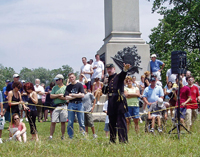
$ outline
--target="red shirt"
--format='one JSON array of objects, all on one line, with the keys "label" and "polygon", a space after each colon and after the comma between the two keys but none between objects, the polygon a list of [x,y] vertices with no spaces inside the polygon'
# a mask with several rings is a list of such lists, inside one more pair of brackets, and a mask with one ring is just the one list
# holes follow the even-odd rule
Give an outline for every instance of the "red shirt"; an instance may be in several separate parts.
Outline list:
[{"label": "red shirt", "polygon": [[[185,108],[190,109],[197,109],[198,108],[197,99],[198,95],[199,97],[199,91],[197,86],[193,85],[194,86],[190,87],[189,86],[191,94],[191,98],[192,100],[187,104],[193,104],[194,105],[187,105],[187,107]],[[197,103],[195,104],[192,103]]]},{"label": "red shirt", "polygon": [[[190,96],[191,96],[190,88],[188,86],[184,86],[181,88],[180,89],[180,108],[184,108],[186,107],[181,105],[181,104],[185,102],[188,98]],[[176,106],[178,106],[178,102],[177,100]],[[178,93],[178,91],[175,92]]]}]

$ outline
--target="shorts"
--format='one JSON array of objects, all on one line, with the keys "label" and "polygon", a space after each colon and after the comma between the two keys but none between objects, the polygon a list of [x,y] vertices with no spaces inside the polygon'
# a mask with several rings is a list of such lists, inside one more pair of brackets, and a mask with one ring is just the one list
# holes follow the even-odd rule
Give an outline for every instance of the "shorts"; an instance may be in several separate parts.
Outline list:
[{"label": "shorts", "polygon": [[[186,114],[186,110],[188,109],[185,108],[180,108],[180,118],[185,119]],[[176,108],[175,114],[175,118],[177,118],[177,110]]]},{"label": "shorts", "polygon": [[[53,107],[53,102],[45,102],[44,106],[47,106],[45,107],[44,107],[44,111],[47,110],[53,111],[55,109],[51,107]],[[49,107],[50,107],[50,108],[49,109]]]},{"label": "shorts", "polygon": [[151,114],[152,117],[158,117],[162,118],[162,116],[158,114]]},{"label": "shorts", "polygon": [[105,123],[104,131],[109,131],[109,123]]},{"label": "shorts", "polygon": [[140,117],[139,112],[139,107],[133,106],[128,106],[128,111],[129,112],[125,113],[125,117],[132,117],[130,118],[138,119]]},{"label": "shorts", "polygon": [[91,89],[91,81],[89,81],[85,84],[87,87],[87,89]]},{"label": "shorts", "polygon": [[67,105],[62,105],[64,106],[59,106],[54,109],[52,113],[52,122],[57,122],[55,123],[62,122],[67,122],[68,113],[67,109]]},{"label": "shorts", "polygon": [[93,119],[93,115],[90,113],[84,113],[84,123],[86,127],[94,127]]},{"label": "shorts", "polygon": [[[20,135],[20,131],[18,131],[20,130],[16,131],[14,135],[12,137],[13,140],[18,140],[16,138],[19,133]],[[26,135],[26,132],[22,133]]]}]

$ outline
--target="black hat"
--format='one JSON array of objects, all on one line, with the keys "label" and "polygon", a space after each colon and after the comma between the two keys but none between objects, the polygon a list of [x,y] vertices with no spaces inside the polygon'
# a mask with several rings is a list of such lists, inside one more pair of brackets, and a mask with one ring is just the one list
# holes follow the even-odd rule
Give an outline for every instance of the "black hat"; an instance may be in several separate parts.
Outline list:
[{"label": "black hat", "polygon": [[110,64],[106,64],[106,68],[111,68],[115,67],[111,62]]}]

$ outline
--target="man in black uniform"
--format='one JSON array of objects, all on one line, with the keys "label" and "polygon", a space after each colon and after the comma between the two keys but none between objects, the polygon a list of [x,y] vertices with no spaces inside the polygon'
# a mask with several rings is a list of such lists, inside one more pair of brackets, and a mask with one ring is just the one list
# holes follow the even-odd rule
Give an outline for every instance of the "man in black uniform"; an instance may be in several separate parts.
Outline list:
[{"label": "man in black uniform", "polygon": [[108,108],[107,113],[109,117],[110,140],[110,142],[115,143],[116,139],[116,131],[118,131],[119,142],[128,142],[127,129],[125,117],[124,113],[127,112],[127,104],[126,99],[124,95],[124,80],[126,76],[127,72],[130,67],[130,64],[124,64],[124,67],[120,74],[115,73],[115,68],[113,64],[107,64],[106,67],[108,75],[109,75],[108,80],[108,85],[106,88],[104,85],[105,90],[103,90],[105,95],[107,92],[108,96]]}]

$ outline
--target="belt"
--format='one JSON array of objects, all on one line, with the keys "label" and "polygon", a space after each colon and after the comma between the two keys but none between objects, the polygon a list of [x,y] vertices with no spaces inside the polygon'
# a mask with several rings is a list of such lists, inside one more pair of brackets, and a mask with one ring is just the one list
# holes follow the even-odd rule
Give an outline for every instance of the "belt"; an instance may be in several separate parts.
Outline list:
[{"label": "belt", "polygon": [[[109,93],[108,96],[119,96],[119,94],[117,93]],[[122,92],[121,94],[123,94]]]},{"label": "belt", "polygon": [[63,106],[67,104],[64,103],[61,103],[57,104],[57,106]]},{"label": "belt", "polygon": [[78,104],[83,102],[81,101],[69,101],[69,103],[73,103]]}]

